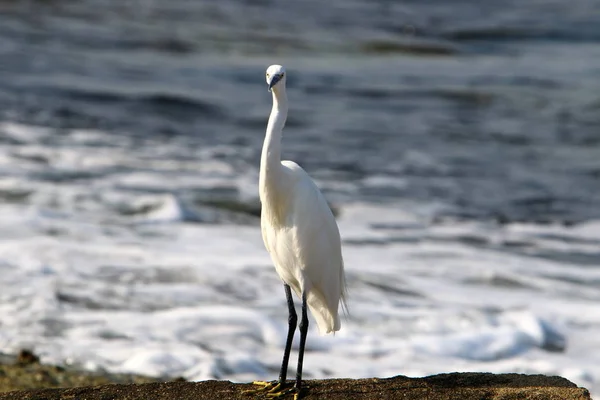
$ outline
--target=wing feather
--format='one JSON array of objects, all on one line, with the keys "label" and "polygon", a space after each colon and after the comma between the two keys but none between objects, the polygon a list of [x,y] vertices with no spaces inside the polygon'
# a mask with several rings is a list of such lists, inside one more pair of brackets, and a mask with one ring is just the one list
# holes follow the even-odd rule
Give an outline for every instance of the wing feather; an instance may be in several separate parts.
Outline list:
[{"label": "wing feather", "polygon": [[288,265],[286,269],[291,269],[298,284],[293,288],[300,297],[303,285],[308,294],[307,301],[322,333],[339,330],[340,324],[338,313],[338,306],[340,299],[344,303],[345,286],[340,236],[334,216],[327,202],[319,189],[307,173],[295,163],[290,161],[282,161],[287,177],[292,181],[290,194],[286,235],[286,243],[291,244],[289,251],[293,252],[294,265]]}]

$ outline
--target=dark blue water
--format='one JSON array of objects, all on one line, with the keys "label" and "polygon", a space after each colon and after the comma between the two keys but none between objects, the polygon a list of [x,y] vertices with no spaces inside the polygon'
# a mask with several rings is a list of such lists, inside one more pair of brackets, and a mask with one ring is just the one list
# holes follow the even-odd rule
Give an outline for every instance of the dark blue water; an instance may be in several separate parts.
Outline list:
[{"label": "dark blue water", "polygon": [[[162,144],[181,149],[165,156],[175,159],[189,157],[189,150],[219,145],[234,151],[218,156],[240,171],[256,169],[270,102],[264,80],[264,69],[272,63],[284,63],[288,69],[291,109],[284,140],[285,156],[300,163],[319,180],[332,201],[409,202],[432,205],[436,216],[454,218],[573,223],[600,217],[600,4],[595,0],[507,2],[453,1],[310,1],[289,3],[270,1],[126,1],[76,0],[68,1],[13,1],[0,3],[0,119],[54,128],[53,137],[40,144],[46,146],[75,146],[67,132],[75,127],[105,131],[106,143],[117,143],[113,138],[127,135],[132,151]],[[19,144],[0,139],[0,146]]]}]

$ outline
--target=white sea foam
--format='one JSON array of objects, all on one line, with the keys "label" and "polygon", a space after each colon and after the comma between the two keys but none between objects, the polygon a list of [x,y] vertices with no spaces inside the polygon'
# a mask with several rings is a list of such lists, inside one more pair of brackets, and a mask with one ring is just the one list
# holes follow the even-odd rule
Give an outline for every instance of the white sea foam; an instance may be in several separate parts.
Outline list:
[{"label": "white sea foam", "polygon": [[[94,178],[92,184],[36,182],[22,175],[23,168],[36,171],[35,161],[23,167],[8,164],[9,176],[0,180],[0,192],[31,192],[27,201],[0,203],[0,352],[14,352],[23,347],[31,347],[48,363],[74,363],[86,368],[154,375],[183,376],[189,379],[226,379],[241,381],[277,378],[287,326],[284,292],[263,246],[257,219],[251,216],[244,224],[221,224],[214,209],[193,206],[177,192],[183,188],[238,187],[242,197],[249,197],[256,171],[240,176],[206,156],[211,178],[184,172],[177,180],[164,172],[168,164],[144,172],[127,170]],[[570,254],[593,255],[597,251],[600,221],[590,221],[576,226],[521,224],[500,225],[481,222],[431,222],[425,206],[410,204],[375,205],[345,204],[339,221],[348,276],[350,313],[337,336],[319,336],[312,323],[305,361],[305,377],[364,377],[403,374],[414,376],[453,371],[525,372],[562,375],[600,395],[600,329],[599,289],[600,269],[569,258]],[[3,125],[2,129],[24,142],[43,133],[29,133],[28,128]],[[76,169],[78,163],[55,149],[54,154],[64,168]],[[118,152],[101,168],[112,168],[123,161],[124,156]],[[100,135],[79,133],[75,136],[83,141],[101,141]],[[372,184],[386,184],[376,178]]]}]

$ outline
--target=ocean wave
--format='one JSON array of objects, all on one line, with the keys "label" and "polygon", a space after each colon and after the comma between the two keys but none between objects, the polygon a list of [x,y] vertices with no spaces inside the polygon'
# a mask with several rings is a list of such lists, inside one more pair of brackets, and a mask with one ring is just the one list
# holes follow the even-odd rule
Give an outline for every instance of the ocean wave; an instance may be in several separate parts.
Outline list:
[{"label": "ocean wave", "polygon": [[446,31],[441,34],[442,37],[452,41],[462,42],[475,41],[515,41],[534,40],[557,41],[569,41],[582,42],[580,41],[595,42],[600,41],[600,31],[596,29],[570,29],[550,27],[535,27],[500,25],[502,26],[489,26],[466,28],[462,28]]}]

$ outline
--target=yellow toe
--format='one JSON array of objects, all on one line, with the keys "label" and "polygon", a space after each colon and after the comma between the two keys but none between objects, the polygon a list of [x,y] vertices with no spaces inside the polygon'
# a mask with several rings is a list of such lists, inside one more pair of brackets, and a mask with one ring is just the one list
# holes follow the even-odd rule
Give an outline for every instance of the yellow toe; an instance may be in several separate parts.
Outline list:
[{"label": "yellow toe", "polygon": [[270,391],[280,383],[276,382],[258,381],[257,381],[253,381],[252,384],[254,385],[261,386],[260,388],[247,390],[242,391],[243,394],[254,394],[266,391],[270,392]]}]

